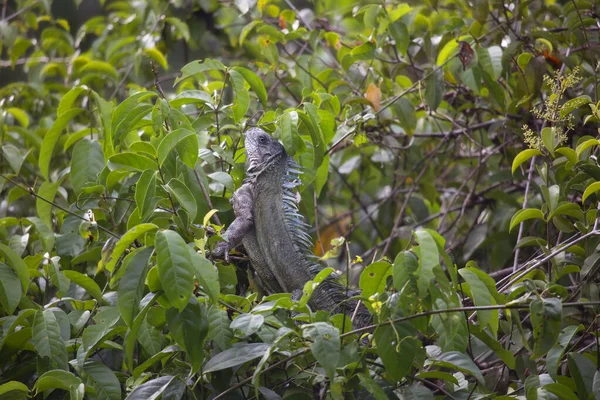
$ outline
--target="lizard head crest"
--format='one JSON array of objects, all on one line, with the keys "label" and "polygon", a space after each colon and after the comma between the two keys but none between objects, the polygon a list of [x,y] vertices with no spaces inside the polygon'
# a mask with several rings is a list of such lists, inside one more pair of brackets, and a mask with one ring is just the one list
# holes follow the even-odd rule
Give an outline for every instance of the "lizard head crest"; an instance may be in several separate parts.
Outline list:
[{"label": "lizard head crest", "polygon": [[285,153],[285,151],[282,145],[263,130],[259,128],[252,128],[245,133],[245,145],[247,157],[248,172],[254,171],[266,167],[271,160]]}]

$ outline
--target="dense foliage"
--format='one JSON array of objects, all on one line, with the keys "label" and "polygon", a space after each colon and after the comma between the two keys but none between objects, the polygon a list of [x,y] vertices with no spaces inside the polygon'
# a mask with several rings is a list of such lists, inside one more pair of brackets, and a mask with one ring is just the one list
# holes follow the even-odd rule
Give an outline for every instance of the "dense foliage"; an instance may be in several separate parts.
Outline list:
[{"label": "dense foliage", "polygon": [[[142,399],[155,398],[287,398],[466,399],[471,398],[600,399],[598,324],[600,245],[599,213],[600,169],[598,164],[600,4],[593,0],[500,2],[488,0],[438,0],[399,2],[236,0],[100,0],[7,0],[0,2],[0,398]],[[303,168],[300,209],[314,228],[315,251],[347,285],[361,288],[361,298],[374,316],[374,326],[354,331],[349,317],[312,310],[286,293],[265,295],[255,283],[244,253],[233,253],[230,264],[208,257],[222,230],[234,219],[228,200],[244,178],[243,130],[258,125],[278,138]]]}]

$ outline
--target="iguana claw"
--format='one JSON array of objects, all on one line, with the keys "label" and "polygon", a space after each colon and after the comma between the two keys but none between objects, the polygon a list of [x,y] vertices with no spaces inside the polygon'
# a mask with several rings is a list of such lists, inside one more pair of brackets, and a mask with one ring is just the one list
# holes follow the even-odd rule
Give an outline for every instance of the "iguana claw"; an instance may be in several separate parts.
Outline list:
[{"label": "iguana claw", "polygon": [[218,242],[213,251],[210,253],[211,257],[222,258],[226,261],[225,262],[229,263],[229,254],[230,248],[229,243],[224,241],[225,242]]}]

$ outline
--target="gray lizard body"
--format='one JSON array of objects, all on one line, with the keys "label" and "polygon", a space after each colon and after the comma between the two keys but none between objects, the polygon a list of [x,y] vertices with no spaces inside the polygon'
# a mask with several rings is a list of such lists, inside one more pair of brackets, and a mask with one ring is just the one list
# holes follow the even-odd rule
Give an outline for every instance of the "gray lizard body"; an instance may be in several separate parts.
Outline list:
[{"label": "gray lizard body", "polygon": [[[298,166],[281,145],[262,130],[254,128],[246,133],[245,144],[247,155],[247,177],[243,184],[234,194],[231,200],[236,218],[225,232],[226,242],[219,242],[212,254],[227,257],[227,252],[241,242],[245,248],[262,286],[268,293],[290,292],[296,300],[301,296],[305,283],[313,278],[322,269],[310,252],[311,240],[306,231],[307,226],[299,212],[294,191],[300,184]],[[349,315],[355,314],[354,325],[361,327],[371,322],[371,316],[362,304],[357,307],[357,302],[346,299],[353,294],[333,279],[329,278],[319,284],[312,294],[308,304],[314,310],[324,310],[336,313],[343,312]]]}]

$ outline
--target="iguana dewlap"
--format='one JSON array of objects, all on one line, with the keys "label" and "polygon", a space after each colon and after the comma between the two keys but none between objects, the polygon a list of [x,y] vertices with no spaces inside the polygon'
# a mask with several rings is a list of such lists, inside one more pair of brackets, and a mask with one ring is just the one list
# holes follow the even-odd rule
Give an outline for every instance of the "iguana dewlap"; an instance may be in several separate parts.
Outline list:
[{"label": "iguana dewlap", "polygon": [[[311,239],[305,230],[307,226],[299,212],[294,189],[300,185],[298,165],[285,151],[282,145],[261,129],[255,128],[245,133],[245,144],[247,155],[247,177],[243,184],[233,195],[231,201],[236,218],[229,227],[224,236],[227,241],[218,243],[213,253],[216,256],[227,256],[228,252],[241,242],[245,248],[262,286],[268,293],[290,292],[295,298],[300,296],[306,282],[313,279],[321,269],[310,252]],[[346,288],[332,279],[326,279],[314,291],[308,303],[312,310],[323,310],[352,315],[356,307],[356,302],[347,300]],[[371,316],[362,304],[356,313],[355,326],[365,326],[370,322]]]}]

